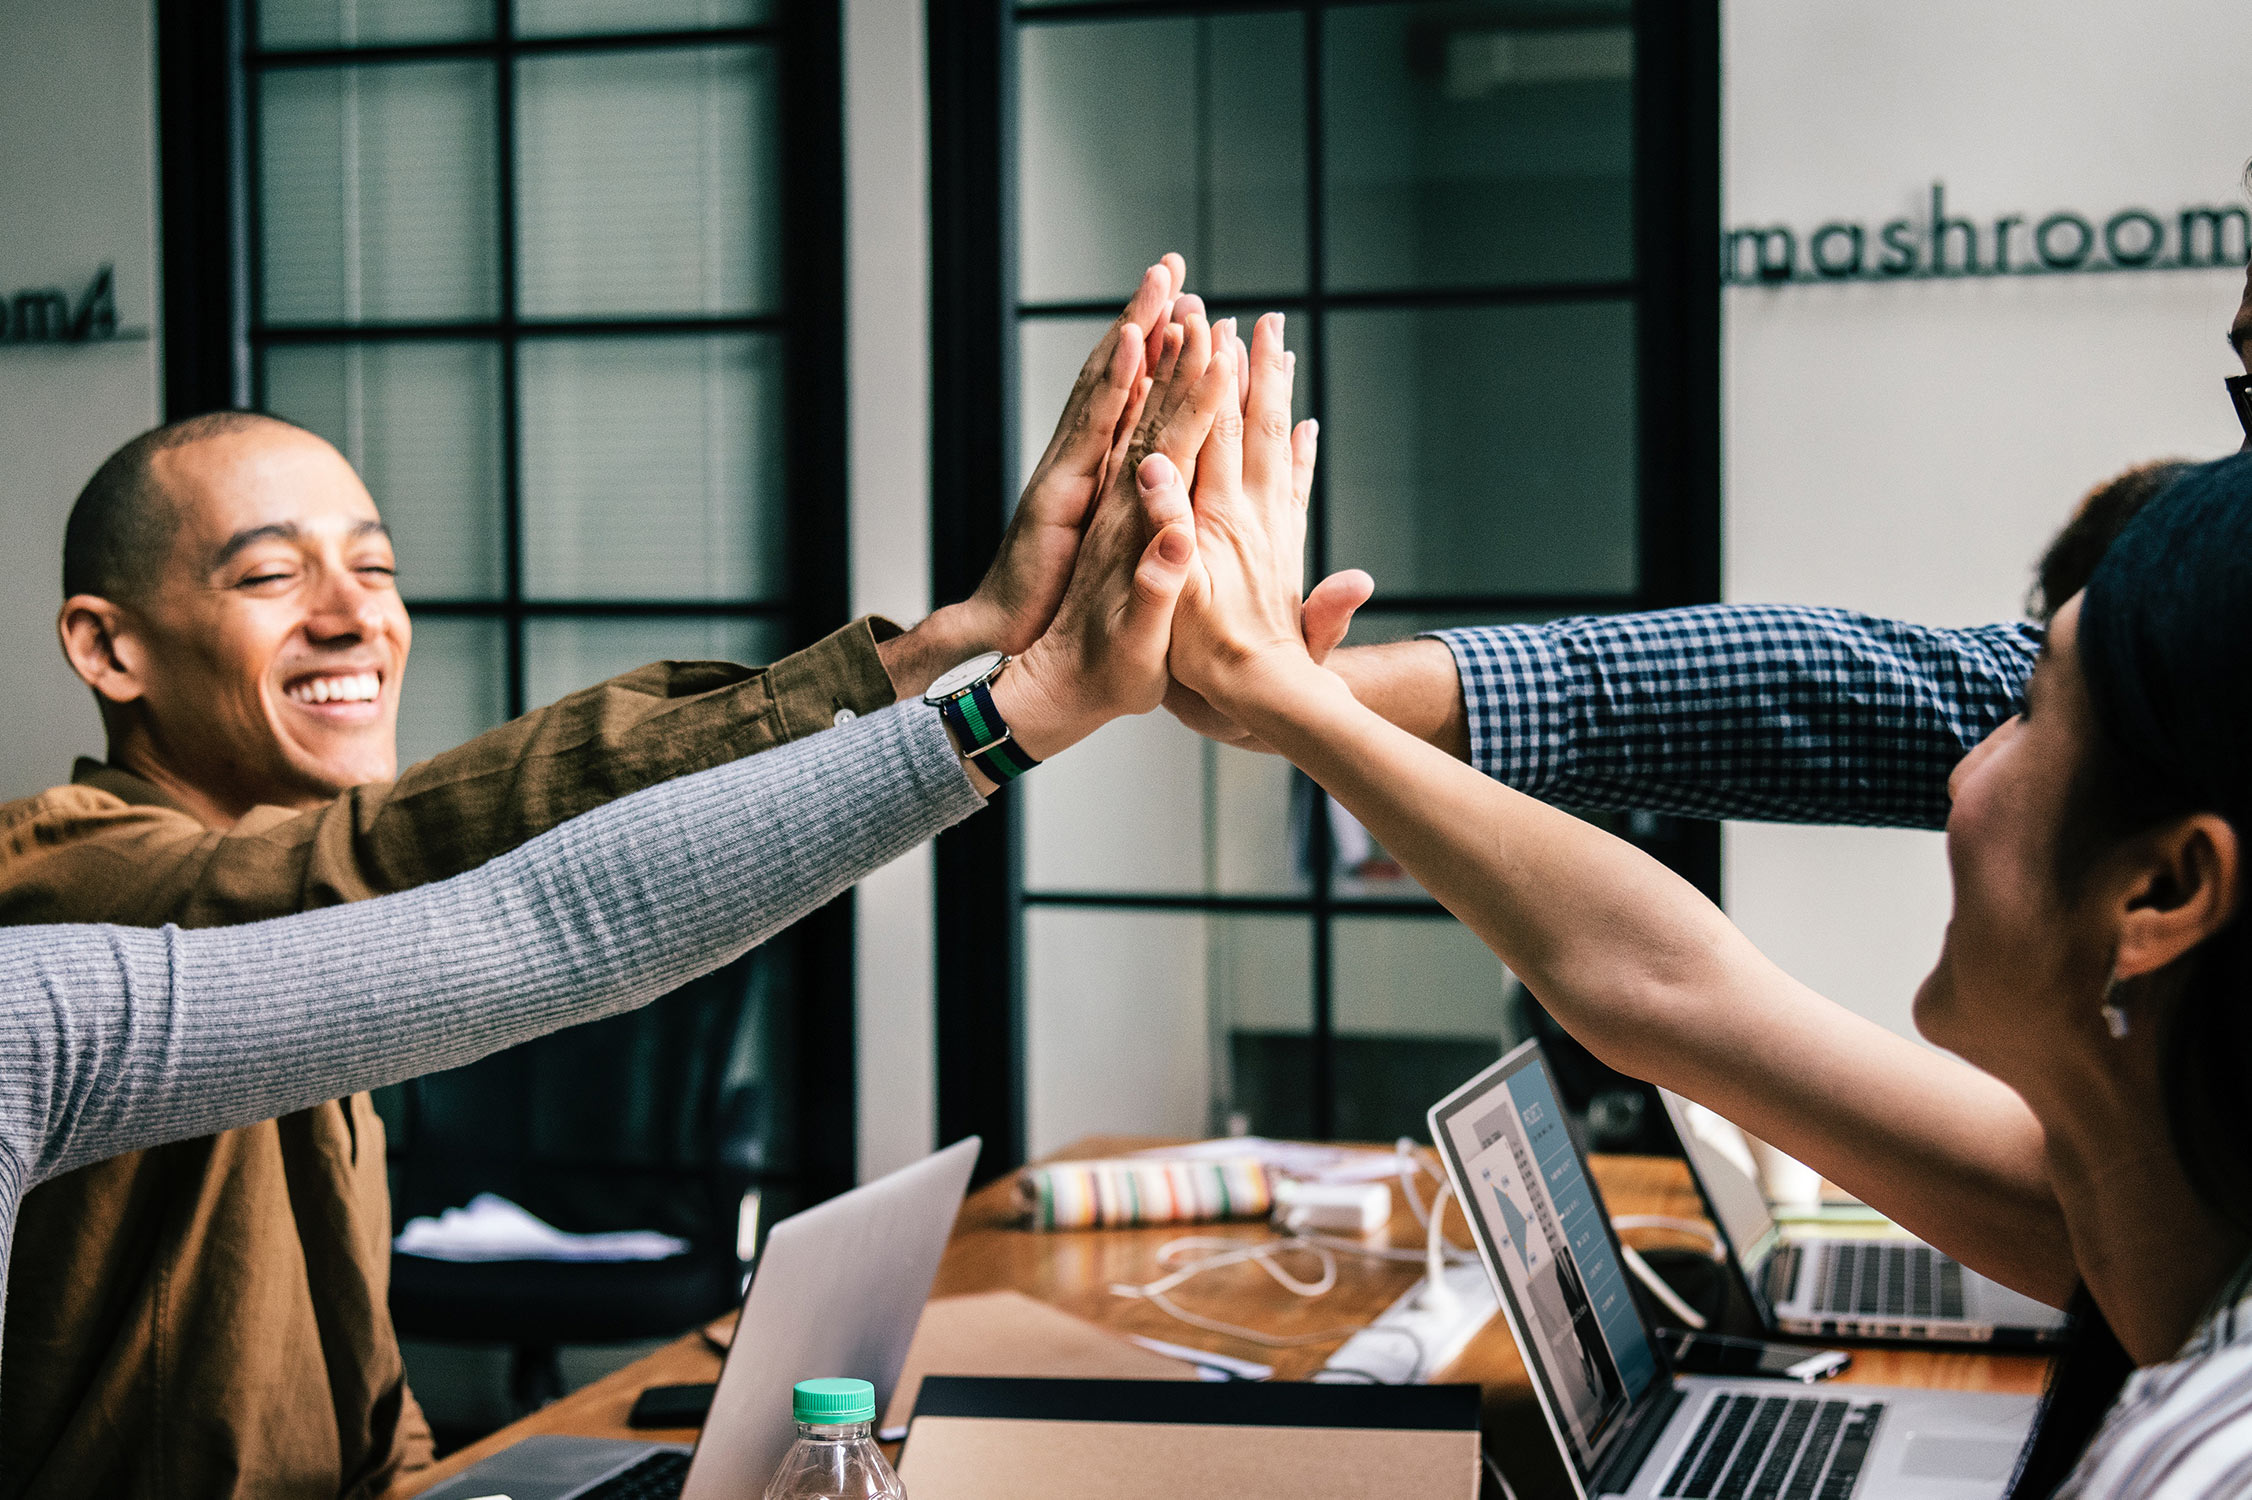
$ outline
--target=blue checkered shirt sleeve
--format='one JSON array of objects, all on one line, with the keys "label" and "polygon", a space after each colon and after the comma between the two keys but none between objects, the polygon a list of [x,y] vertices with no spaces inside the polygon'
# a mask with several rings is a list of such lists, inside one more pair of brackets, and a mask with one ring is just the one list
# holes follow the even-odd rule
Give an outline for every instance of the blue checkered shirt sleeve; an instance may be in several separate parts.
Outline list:
[{"label": "blue checkered shirt sleeve", "polygon": [[1714,605],[1655,612],[1435,632],[1456,658],[1467,712],[1472,765],[1512,786],[1555,803],[1586,808],[1787,822],[1940,827],[1947,816],[1946,778],[1963,755],[2015,711],[2041,642],[2039,627],[2021,623],[1939,630],[1822,607]]}]

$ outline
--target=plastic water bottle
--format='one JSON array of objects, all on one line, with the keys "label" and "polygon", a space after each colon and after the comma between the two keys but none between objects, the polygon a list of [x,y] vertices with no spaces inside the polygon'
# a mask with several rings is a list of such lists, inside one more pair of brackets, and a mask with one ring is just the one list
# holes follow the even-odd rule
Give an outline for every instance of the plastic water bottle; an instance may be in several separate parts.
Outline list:
[{"label": "plastic water bottle", "polygon": [[905,1500],[905,1489],[873,1438],[874,1388],[868,1381],[855,1379],[813,1379],[795,1384],[792,1403],[798,1436],[766,1490],[764,1500]]}]

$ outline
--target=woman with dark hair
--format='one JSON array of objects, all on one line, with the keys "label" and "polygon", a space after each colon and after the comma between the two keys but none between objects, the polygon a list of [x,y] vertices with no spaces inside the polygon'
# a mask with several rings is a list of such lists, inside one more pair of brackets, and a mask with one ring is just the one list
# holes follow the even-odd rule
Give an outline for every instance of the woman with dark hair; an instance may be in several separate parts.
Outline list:
[{"label": "woman with dark hair", "polygon": [[[2252,454],[2188,470],[2123,530],[2084,592],[2058,609],[2022,708],[1955,770],[1948,838],[1955,908],[1938,961],[1916,997],[1918,1027],[1948,1054],[1917,1046],[1805,989],[1767,961],[1704,896],[1635,848],[1495,782],[1379,718],[1306,654],[1296,627],[1311,433],[1291,434],[1279,320],[1264,320],[1248,355],[1249,407],[1242,431],[1216,429],[1195,475],[1199,552],[1174,625],[1173,675],[1313,776],[1510,966],[1563,1024],[1612,1066],[1696,1098],[1785,1149],[1972,1267],[2060,1307],[2083,1286],[2138,1369],[2072,1430],[2051,1429],[2042,1446],[2067,1452],[2056,1494],[2109,1497],[2244,1492],[2252,1483],[2252,1178],[2241,1101],[2252,1066],[2252,966],[2242,918],[2245,841],[2252,824]],[[1181,483],[1158,459],[1143,480]],[[2020,1494],[2054,1482],[2028,1472]]]}]

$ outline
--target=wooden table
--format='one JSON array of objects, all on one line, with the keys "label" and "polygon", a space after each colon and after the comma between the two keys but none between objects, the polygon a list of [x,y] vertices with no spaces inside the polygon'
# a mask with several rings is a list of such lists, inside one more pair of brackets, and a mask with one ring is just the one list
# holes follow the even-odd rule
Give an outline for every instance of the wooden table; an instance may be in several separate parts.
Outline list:
[{"label": "wooden table", "polygon": [[[933,1297],[1011,1288],[1118,1332],[1143,1334],[1270,1364],[1280,1379],[1303,1378],[1319,1368],[1342,1339],[1275,1351],[1184,1325],[1149,1304],[1114,1296],[1111,1284],[1152,1279],[1156,1246],[1182,1232],[1181,1226],[1039,1234],[1017,1226],[1010,1180],[999,1180],[968,1197],[935,1280]],[[692,1443],[695,1431],[632,1430],[625,1419],[638,1394],[648,1386],[715,1380],[722,1356],[701,1333],[693,1333],[451,1456],[395,1492],[414,1494],[528,1435],[561,1433]],[[1283,1335],[1365,1324],[1420,1276],[1420,1266],[1339,1256],[1338,1286],[1318,1301],[1290,1296],[1254,1265],[1241,1265],[1208,1272],[1174,1294],[1180,1306]],[[1481,1384],[1489,1445],[1524,1500],[1570,1493],[1504,1320],[1496,1316],[1437,1379]],[[2037,1394],[2048,1366],[2043,1356],[1861,1348],[1844,1382]],[[1599,1155],[1593,1165],[1607,1204],[1615,1214],[1659,1214],[1703,1220],[1702,1206],[1679,1159]],[[1092,1138],[1059,1153],[1062,1158],[1106,1156],[1161,1143],[1137,1138]],[[1403,1202],[1396,1202],[1392,1242],[1420,1247],[1423,1233]],[[1203,1226],[1200,1231],[1254,1241],[1270,1233],[1263,1223]],[[1459,1211],[1450,1206],[1450,1228],[1457,1243],[1469,1243]],[[1662,1233],[1630,1236],[1644,1249],[1668,1242]]]}]

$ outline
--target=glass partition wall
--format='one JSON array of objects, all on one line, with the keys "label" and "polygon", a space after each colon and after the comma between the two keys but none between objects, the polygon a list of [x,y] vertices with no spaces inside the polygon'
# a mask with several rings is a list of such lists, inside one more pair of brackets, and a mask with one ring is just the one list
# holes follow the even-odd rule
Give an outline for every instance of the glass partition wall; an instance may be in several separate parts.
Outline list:
[{"label": "glass partition wall", "polygon": [[[662,657],[765,663],[843,623],[840,84],[835,5],[739,0],[258,0],[243,11],[241,190],[249,205],[238,253],[252,403],[324,434],[355,463],[392,527],[416,634],[400,719],[404,764],[599,680]],[[777,1180],[827,1192],[852,1182],[849,917],[835,910],[739,967],[756,1002],[730,1085],[758,1105],[754,1147]]]},{"label": "glass partition wall", "polygon": [[[1717,210],[1717,24],[1707,11],[1606,0],[1334,5],[1056,4],[1021,3],[999,20],[1004,153],[1002,355],[1013,383],[1011,491],[1031,469],[1083,352],[1151,259],[1177,247],[1216,316],[1283,310],[1299,361],[1299,412],[1322,420],[1322,460],[1311,511],[1312,576],[1357,565],[1378,581],[1353,641],[1403,639],[1425,629],[1692,602],[1717,596],[1717,277],[1699,279]],[[1007,1002],[1021,1040],[1021,1147],[1034,1155],[1090,1133],[1226,1131],[1378,1139],[1423,1134],[1423,1109],[1523,1034],[1530,1017],[1514,979],[1335,805],[1279,760],[1208,744],[1163,715],[1119,724],[1023,784],[1009,881],[1021,920],[1020,991]],[[1710,889],[1718,872],[1716,829],[1648,818],[1619,824]]]}]

